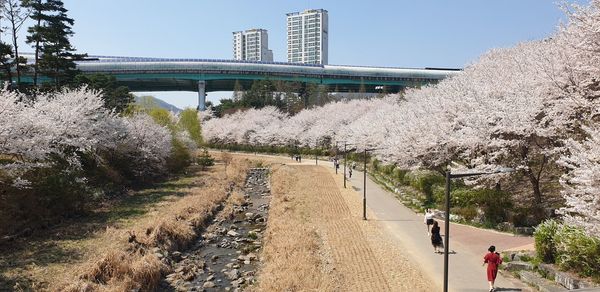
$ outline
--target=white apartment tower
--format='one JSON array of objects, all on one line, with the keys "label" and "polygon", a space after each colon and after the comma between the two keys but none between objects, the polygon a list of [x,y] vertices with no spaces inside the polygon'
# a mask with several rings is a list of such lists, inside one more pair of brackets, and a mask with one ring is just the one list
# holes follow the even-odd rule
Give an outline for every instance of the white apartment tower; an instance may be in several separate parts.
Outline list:
[{"label": "white apartment tower", "polygon": [[235,60],[243,60],[260,61],[273,62],[273,56],[272,51],[268,49],[268,37],[267,30],[261,29],[249,29],[251,30],[233,32],[233,52]]},{"label": "white apartment tower", "polygon": [[288,62],[295,63],[324,64],[328,64],[328,14],[327,10],[321,9],[312,9],[301,12],[287,13],[287,56]]}]

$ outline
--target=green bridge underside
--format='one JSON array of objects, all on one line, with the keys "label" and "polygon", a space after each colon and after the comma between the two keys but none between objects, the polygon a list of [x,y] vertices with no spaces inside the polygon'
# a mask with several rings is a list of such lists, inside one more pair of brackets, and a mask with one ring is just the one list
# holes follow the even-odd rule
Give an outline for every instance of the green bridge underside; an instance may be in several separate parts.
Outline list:
[{"label": "green bridge underside", "polygon": [[117,80],[119,84],[126,85],[133,91],[197,91],[198,86],[197,82],[201,80],[206,81],[206,91],[233,91],[236,81],[245,89],[249,89],[255,80],[267,80],[300,83],[326,85],[330,91],[341,92],[357,92],[363,88],[367,92],[377,92],[381,91],[380,86],[384,86],[388,92],[396,92],[401,90],[406,87],[416,87],[431,83],[435,83],[439,80],[371,80],[367,79],[359,80],[354,79],[306,77],[292,76],[279,76],[256,74],[197,74],[148,73],[144,74],[112,74]]},{"label": "green bridge underside", "polygon": [[[255,80],[267,80],[326,86],[329,91],[338,92],[357,92],[361,90],[368,92],[396,92],[408,87],[417,87],[437,82],[458,72],[452,69],[422,69],[346,66],[338,65],[317,65],[274,62],[258,62],[233,60],[179,59],[124,57],[91,56],[88,60],[76,62],[77,68],[84,74],[107,74],[115,77],[119,85],[126,85],[133,91],[198,91],[198,81],[205,81],[205,91],[233,91],[236,81],[245,89],[249,89]],[[32,82],[31,77],[25,76],[23,82]]]}]

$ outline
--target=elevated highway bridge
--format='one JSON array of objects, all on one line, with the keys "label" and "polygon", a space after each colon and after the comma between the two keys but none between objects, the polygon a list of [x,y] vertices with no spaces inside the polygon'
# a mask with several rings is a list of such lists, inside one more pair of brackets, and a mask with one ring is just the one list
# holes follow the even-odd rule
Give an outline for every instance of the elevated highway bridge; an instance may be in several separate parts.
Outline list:
[{"label": "elevated highway bridge", "polygon": [[101,73],[115,76],[118,84],[127,86],[133,91],[197,91],[199,108],[204,111],[206,92],[215,91],[233,91],[236,81],[245,89],[249,88],[254,80],[262,80],[266,79],[306,84],[310,83],[325,87],[329,92],[358,92],[361,88],[366,92],[379,92],[383,89],[387,92],[398,92],[407,87],[416,87],[437,82],[445,78],[458,73],[458,69],[422,68],[401,68],[331,65],[301,64],[277,62],[263,62],[209,59],[179,59],[157,58],[101,56],[90,56],[85,60],[76,62],[79,70],[85,74]]}]

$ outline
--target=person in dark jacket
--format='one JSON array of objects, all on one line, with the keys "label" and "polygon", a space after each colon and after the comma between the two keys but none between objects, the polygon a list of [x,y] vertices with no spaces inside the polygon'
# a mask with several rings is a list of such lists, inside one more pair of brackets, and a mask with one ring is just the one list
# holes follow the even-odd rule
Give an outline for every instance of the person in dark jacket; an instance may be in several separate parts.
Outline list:
[{"label": "person in dark jacket", "polygon": [[442,238],[440,234],[440,228],[438,222],[434,220],[433,225],[431,229],[431,242],[434,249],[434,252],[437,253],[442,252],[442,251],[438,249],[443,248],[443,242]]}]

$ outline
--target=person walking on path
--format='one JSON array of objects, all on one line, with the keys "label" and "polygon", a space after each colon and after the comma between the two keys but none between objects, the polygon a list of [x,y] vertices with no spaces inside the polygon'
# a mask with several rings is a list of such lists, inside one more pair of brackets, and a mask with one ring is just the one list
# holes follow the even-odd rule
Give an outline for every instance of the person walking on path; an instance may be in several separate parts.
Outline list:
[{"label": "person walking on path", "polygon": [[503,262],[499,254],[500,253],[495,252],[495,246],[491,245],[488,249],[489,253],[484,256],[484,261],[483,265],[487,264],[487,277],[489,284],[490,292],[495,291],[494,285],[497,275],[499,265]]},{"label": "person walking on path", "polygon": [[351,167],[348,171],[349,177],[350,179],[352,176],[352,169]]},{"label": "person walking on path", "polygon": [[434,252],[437,253],[442,252],[437,249],[443,248],[443,242],[442,238],[440,234],[440,228],[437,221],[433,220],[433,226],[431,229],[431,242],[434,249]]},{"label": "person walking on path", "polygon": [[433,211],[428,208],[426,208],[424,216],[424,225],[425,223],[427,227],[427,231],[429,236],[431,235],[430,230],[430,226],[433,225],[434,220],[433,219],[434,214]]}]

